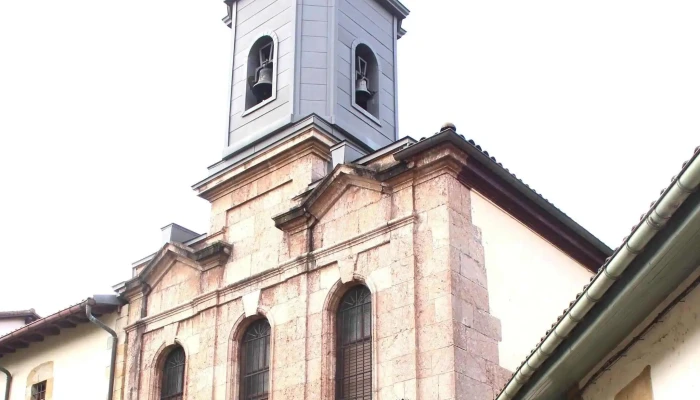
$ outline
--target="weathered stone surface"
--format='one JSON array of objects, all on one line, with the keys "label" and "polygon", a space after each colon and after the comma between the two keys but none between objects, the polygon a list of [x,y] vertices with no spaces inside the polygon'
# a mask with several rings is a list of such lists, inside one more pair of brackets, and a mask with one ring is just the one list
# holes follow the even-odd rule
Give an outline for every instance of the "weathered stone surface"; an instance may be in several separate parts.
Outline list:
[{"label": "weathered stone surface", "polygon": [[[453,399],[490,400],[505,374],[498,365],[499,320],[490,315],[486,274],[479,230],[471,224],[470,191],[455,178],[455,162],[464,162],[465,156],[452,148],[434,149],[419,157],[406,175],[393,177],[391,183],[372,180],[372,169],[387,164],[385,160],[356,176],[337,177],[338,182],[328,183],[328,193],[320,193],[307,211],[318,213],[304,218],[311,225],[296,224],[286,231],[276,228],[272,217],[302,203],[296,196],[307,191],[307,185],[324,175],[329,155],[316,148],[297,152],[292,145],[273,162],[269,158],[250,164],[218,182],[222,192],[212,196],[211,237],[231,244],[231,255],[225,266],[205,273],[188,265],[173,264],[147,295],[146,315],[140,315],[140,294],[132,294],[131,304],[121,312],[127,332],[120,340],[126,369],[118,373],[119,400],[157,398],[159,363],[169,347],[180,343],[187,353],[185,398],[215,400],[236,398],[240,387],[239,344],[247,325],[256,318],[267,318],[271,326],[271,391],[273,399],[333,399],[335,390],[336,312],[342,295],[351,285],[364,284],[372,291],[373,399]],[[217,191],[214,183],[207,190]]]},{"label": "weathered stone surface", "polygon": [[496,391],[493,384],[481,382],[461,374],[456,374],[455,399],[460,400],[487,399],[493,399]]},{"label": "weathered stone surface", "polygon": [[474,314],[474,329],[479,332],[491,338],[501,341],[501,325],[498,319],[483,311],[479,310]]}]

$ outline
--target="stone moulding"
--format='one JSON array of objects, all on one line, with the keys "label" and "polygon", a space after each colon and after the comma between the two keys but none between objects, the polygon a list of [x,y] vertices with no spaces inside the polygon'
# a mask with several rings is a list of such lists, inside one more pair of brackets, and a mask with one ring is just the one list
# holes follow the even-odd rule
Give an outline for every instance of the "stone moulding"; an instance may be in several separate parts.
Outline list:
[{"label": "stone moulding", "polygon": [[[327,247],[312,251],[310,254],[316,259],[329,256],[329,255],[354,246],[367,241],[395,229],[397,229],[414,222],[417,217],[417,215],[413,213],[412,214],[390,220],[366,232]],[[358,249],[357,252],[358,253],[367,249]]]},{"label": "stone moulding", "polygon": [[182,263],[201,272],[220,266],[224,265],[231,253],[232,245],[221,241],[217,241],[197,251],[180,243],[171,242],[164,245],[138,275],[125,283],[123,296],[134,299],[139,293],[143,291],[145,286],[152,287],[158,282],[171,266],[178,262]]},{"label": "stone moulding", "polygon": [[356,165],[346,165],[340,164],[325,178],[312,189],[303,199],[300,204],[287,211],[272,217],[277,228],[289,233],[294,233],[304,228],[310,227],[323,216],[350,186],[371,190],[383,193],[391,193],[392,187],[378,179],[378,173],[368,168]]},{"label": "stone moulding", "polygon": [[[223,287],[198,296],[187,302],[166,311],[142,318],[125,327],[127,333],[134,331],[137,327],[142,326],[146,328],[145,332],[153,331],[173,322],[185,320],[213,307],[217,307],[242,297],[244,293],[240,292],[241,288],[258,286],[260,290],[282,283],[294,277],[328,265],[339,260],[331,260],[330,257],[363,243],[367,245],[357,249],[357,254],[379,245],[371,240],[414,222],[417,217],[417,214],[410,214],[386,222],[372,229],[341,242],[299,256],[294,259],[281,263],[277,267]],[[390,243],[390,240],[381,240],[382,244]],[[317,263],[317,259],[322,261]]]},{"label": "stone moulding", "polygon": [[288,211],[273,217],[276,227],[281,230],[290,233],[295,233],[310,227],[316,219],[302,206],[297,206],[292,208]]},{"label": "stone moulding", "polygon": [[[268,308],[261,306],[256,306],[253,313],[249,315],[245,312],[239,316],[232,326],[228,337],[230,345],[228,351],[228,361],[226,364],[227,373],[226,398],[229,399],[237,398],[240,391],[241,364],[237,361],[241,358],[240,349],[240,345],[246,330],[252,323],[260,319],[266,319],[270,326],[271,332],[270,338],[269,363],[271,366],[275,364],[276,353],[275,349],[276,343],[276,334],[277,324],[272,314]],[[273,385],[275,374],[270,374],[269,379],[269,387],[274,387]]]},{"label": "stone moulding", "polygon": [[195,260],[200,263],[205,271],[215,267],[225,265],[226,262],[231,254],[232,246],[231,244],[221,241],[217,241],[206,247],[194,253]]},{"label": "stone moulding", "polygon": [[[143,369],[145,373],[144,377],[146,382],[150,383],[146,388],[145,398],[149,400],[159,400],[160,396],[162,377],[162,372],[166,357],[173,347],[180,346],[183,350],[185,354],[185,359],[189,360],[191,353],[186,342],[179,340],[176,336],[163,341],[151,359],[147,361]],[[188,382],[189,378],[189,373],[188,368],[184,368],[184,382]],[[189,389],[187,385],[183,385],[183,398],[187,398]]]},{"label": "stone moulding", "polygon": [[193,185],[193,189],[198,192],[199,196],[211,202],[269,173],[273,170],[281,167],[309,154],[313,154],[322,159],[331,161],[330,147],[334,144],[337,139],[333,139],[330,135],[323,132],[314,125],[308,127],[291,140],[281,142],[279,146],[271,148],[263,153],[256,155],[255,159],[243,160],[211,176],[203,181]]},{"label": "stone moulding", "polygon": [[603,262],[613,251],[610,249],[511,173],[478,146],[458,135],[451,129],[445,129],[439,133],[404,148],[393,154],[395,161],[414,162],[417,168],[425,166],[431,168],[436,159],[433,155],[439,154],[440,149],[451,148],[450,152],[458,156],[454,158],[455,164],[450,168],[456,172],[456,177],[462,184],[487,198],[594,273]]}]

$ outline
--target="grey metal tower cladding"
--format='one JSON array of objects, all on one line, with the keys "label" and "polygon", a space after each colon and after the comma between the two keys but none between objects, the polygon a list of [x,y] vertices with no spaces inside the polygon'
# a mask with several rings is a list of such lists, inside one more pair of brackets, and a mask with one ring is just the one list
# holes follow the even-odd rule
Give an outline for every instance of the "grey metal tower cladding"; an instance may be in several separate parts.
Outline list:
[{"label": "grey metal tower cladding", "polygon": [[230,119],[223,159],[251,154],[275,141],[275,134],[284,128],[311,115],[317,116],[332,126],[334,133],[368,151],[375,150],[397,140],[396,59],[397,40],[405,33],[400,24],[408,14],[408,9],[396,0],[227,0],[228,14],[223,21],[232,28],[232,73]]}]

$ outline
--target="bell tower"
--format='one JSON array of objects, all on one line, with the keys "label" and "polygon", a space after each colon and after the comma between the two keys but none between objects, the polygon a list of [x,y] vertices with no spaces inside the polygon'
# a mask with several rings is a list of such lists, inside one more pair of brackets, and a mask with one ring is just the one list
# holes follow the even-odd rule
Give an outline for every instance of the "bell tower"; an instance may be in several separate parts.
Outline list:
[{"label": "bell tower", "polygon": [[289,127],[309,117],[316,118],[328,126],[339,141],[345,140],[364,153],[389,145],[397,139],[398,120],[397,107],[396,56],[397,40],[406,32],[400,27],[409,10],[397,0],[225,0],[229,14],[223,19],[232,31],[232,71],[229,122],[222,162],[218,163],[219,167],[257,152],[281,138],[289,135]]}]

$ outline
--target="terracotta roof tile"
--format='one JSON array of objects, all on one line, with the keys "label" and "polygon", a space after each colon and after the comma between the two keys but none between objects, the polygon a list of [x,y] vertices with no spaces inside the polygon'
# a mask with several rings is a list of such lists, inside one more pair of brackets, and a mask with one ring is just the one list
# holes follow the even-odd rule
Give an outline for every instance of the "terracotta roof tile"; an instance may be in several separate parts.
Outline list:
[{"label": "terracotta roof tile", "polygon": [[37,314],[33,308],[27,310],[5,311],[0,311],[0,319],[13,318],[29,317],[30,318],[37,319],[42,318]]}]

